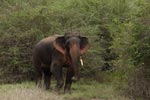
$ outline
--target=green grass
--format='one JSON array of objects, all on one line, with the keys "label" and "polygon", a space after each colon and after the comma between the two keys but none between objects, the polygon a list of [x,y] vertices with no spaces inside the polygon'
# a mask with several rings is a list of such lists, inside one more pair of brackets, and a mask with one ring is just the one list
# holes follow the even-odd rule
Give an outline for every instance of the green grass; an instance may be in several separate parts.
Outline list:
[{"label": "green grass", "polygon": [[86,81],[85,83],[85,81],[74,84],[73,83],[72,89],[73,87],[73,92],[70,96],[70,94],[67,94],[63,95],[63,97],[68,99],[70,100],[74,99],[72,100],[89,100],[93,99],[94,100],[94,99],[97,100],[130,100],[126,98],[122,96],[121,97],[121,93],[118,93],[120,92],[116,90],[114,86],[113,88],[113,85],[108,83],[99,83],[95,81],[91,81],[93,80],[89,81]]},{"label": "green grass", "polygon": [[[20,84],[9,84],[1,85],[0,88],[0,99],[3,99],[8,100],[8,99],[9,98],[13,98],[9,100],[18,100],[18,98],[23,98],[23,100],[29,100],[35,98],[38,100],[42,99],[43,100],[52,99],[52,98],[57,100],[59,97],[59,100],[94,100],[131,100],[122,96],[121,95],[113,86],[113,85],[108,83],[106,84],[99,83],[95,81],[86,81],[81,80],[80,82],[74,83],[73,82],[72,89],[72,93],[70,94],[57,94],[54,90],[54,84],[56,82],[52,82],[52,90],[46,91],[45,90],[36,88],[33,82],[27,82]],[[29,97],[23,97],[27,95],[29,95]],[[19,94],[21,95],[16,95]]]}]

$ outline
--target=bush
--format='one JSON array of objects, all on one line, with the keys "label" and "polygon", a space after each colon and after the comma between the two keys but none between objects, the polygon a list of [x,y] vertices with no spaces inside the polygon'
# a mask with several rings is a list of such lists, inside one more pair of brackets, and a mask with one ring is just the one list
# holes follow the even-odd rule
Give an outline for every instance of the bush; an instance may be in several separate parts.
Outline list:
[{"label": "bush", "polygon": [[[91,45],[91,47],[88,52],[83,58],[85,63],[85,67],[81,67],[81,75],[84,76],[91,77],[101,82],[106,81],[112,81],[117,84],[118,87],[122,89],[129,83],[128,93],[135,98],[139,95],[142,99],[147,99],[150,95],[146,92],[149,91],[149,86],[148,81],[150,77],[146,78],[149,72],[149,64],[150,52],[149,17],[150,6],[149,5],[149,1],[141,0],[85,0],[87,1],[81,0],[29,0],[31,1],[25,0],[20,1],[18,0],[2,0],[0,8],[0,65],[0,72],[1,82],[10,82],[24,80],[27,78],[32,79],[34,71],[32,65],[31,61],[32,55],[32,50],[34,46],[37,42],[43,38],[53,34],[63,34],[68,31],[80,31],[84,35],[88,37]],[[113,70],[106,72],[101,72],[102,66],[113,66]],[[141,79],[145,87],[142,87],[140,81],[138,81],[137,76]],[[146,86],[148,90],[144,90]],[[130,88],[131,85],[133,88]],[[133,86],[133,82],[135,85]]]}]

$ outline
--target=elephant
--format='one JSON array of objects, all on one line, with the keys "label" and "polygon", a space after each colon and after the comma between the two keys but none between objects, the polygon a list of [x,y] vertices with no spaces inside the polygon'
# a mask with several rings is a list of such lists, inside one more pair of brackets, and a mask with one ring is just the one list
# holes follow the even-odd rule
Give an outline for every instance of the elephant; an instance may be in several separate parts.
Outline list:
[{"label": "elephant", "polygon": [[[50,36],[41,40],[41,41],[36,44],[33,50],[33,66],[34,64],[36,74],[35,79],[37,85],[40,86],[42,77],[42,73],[44,77],[44,83],[45,89],[50,89],[51,74],[52,76],[53,74],[57,82],[56,85],[56,90],[60,91],[59,90],[64,86],[64,92],[71,91],[71,85],[73,81],[75,81],[79,80],[80,77],[79,70],[78,62],[81,56],[82,55],[86,53],[89,47],[89,45],[88,38],[80,35],[80,33],[76,32],[69,32],[62,35],[56,35]],[[63,67],[65,67],[67,69],[65,83],[64,85],[63,72]]]}]

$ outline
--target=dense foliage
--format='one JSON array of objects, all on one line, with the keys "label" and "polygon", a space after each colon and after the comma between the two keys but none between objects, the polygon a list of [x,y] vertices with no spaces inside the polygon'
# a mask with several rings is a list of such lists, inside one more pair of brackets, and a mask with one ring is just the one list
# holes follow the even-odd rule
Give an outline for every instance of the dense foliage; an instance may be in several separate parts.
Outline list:
[{"label": "dense foliage", "polygon": [[[131,97],[138,98],[143,98],[149,100],[150,94],[150,85],[148,84],[150,81],[150,38],[150,26],[149,28],[150,20],[150,2],[145,0],[54,0],[56,1],[50,0],[1,0],[0,3],[0,82],[14,82],[29,79],[33,79],[33,75],[34,71],[32,64],[32,50],[37,42],[38,41],[43,38],[53,34],[63,34],[68,31],[80,31],[82,35],[86,35],[90,41],[91,47],[87,54],[84,57],[85,67],[81,67],[81,72],[83,76],[94,77],[96,80],[104,82],[105,81],[111,81],[118,85],[122,89],[126,88]],[[107,69],[109,71],[102,72]]]}]

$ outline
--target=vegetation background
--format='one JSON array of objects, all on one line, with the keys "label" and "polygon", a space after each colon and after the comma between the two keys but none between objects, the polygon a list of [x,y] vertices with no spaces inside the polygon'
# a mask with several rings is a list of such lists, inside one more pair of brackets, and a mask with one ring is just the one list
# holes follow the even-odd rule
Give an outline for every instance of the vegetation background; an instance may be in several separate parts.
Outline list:
[{"label": "vegetation background", "polygon": [[43,38],[55,34],[63,34],[68,31],[79,31],[83,35],[87,36],[89,39],[91,47],[87,54],[83,57],[84,59],[85,66],[81,68],[81,74],[84,79],[92,80],[97,82],[100,84],[110,84],[117,90],[121,90],[123,94],[135,100],[150,100],[150,1],[146,0],[0,0],[0,84],[9,83],[15,83],[34,80],[34,70],[32,64],[32,50],[37,42]]}]

